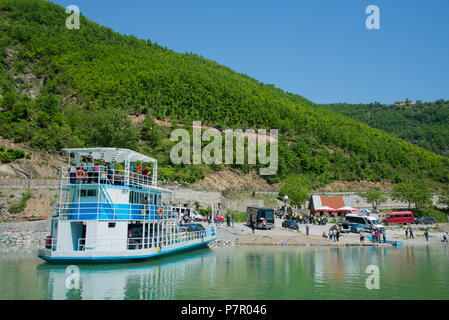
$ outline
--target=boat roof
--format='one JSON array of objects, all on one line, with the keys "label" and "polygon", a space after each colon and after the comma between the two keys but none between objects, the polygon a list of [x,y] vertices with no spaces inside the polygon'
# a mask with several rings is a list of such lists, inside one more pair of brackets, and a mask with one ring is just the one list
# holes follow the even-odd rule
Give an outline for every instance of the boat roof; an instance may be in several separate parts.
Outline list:
[{"label": "boat roof", "polygon": [[113,148],[77,148],[73,149],[62,149],[68,154],[78,154],[81,156],[85,156],[93,158],[94,160],[98,160],[108,162],[120,163],[129,162],[134,162],[157,163],[156,159],[147,156],[129,149]]}]

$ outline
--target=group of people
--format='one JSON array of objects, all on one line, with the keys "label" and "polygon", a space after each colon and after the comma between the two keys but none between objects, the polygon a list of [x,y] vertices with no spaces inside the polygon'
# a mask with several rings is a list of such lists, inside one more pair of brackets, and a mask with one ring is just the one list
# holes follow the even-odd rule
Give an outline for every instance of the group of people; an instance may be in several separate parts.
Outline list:
[{"label": "group of people", "polygon": [[[408,239],[414,239],[414,236],[413,231],[411,227],[405,229],[405,238]],[[448,243],[448,233],[446,232],[444,232],[442,236],[441,242],[446,243]],[[424,232],[424,236],[427,242],[428,240],[429,242],[429,233],[427,229]]]},{"label": "group of people", "polygon": [[325,238],[330,240],[331,241],[338,242],[340,238],[341,234],[339,229],[335,227],[331,227],[328,232],[328,234],[327,235],[325,231],[323,231],[322,236],[322,238]]},{"label": "group of people", "polygon": [[410,227],[408,228],[406,228],[405,231],[405,237],[406,239],[411,238],[409,239],[414,239],[413,229]]},{"label": "group of people", "polygon": [[114,172],[114,163],[108,163],[104,166],[95,165],[92,163],[86,163],[84,160],[81,164],[77,165],[74,163],[70,166],[68,170],[71,184],[78,184],[76,183],[85,184],[100,183],[104,184],[107,180],[112,181]]},{"label": "group of people", "polygon": [[231,222],[232,224],[232,228],[234,228],[235,219],[233,214],[232,216],[228,214],[226,217],[227,225],[229,227],[231,227]]},{"label": "group of people", "polygon": [[[341,236],[340,230],[337,229],[339,228],[331,227],[328,234],[326,234],[325,230],[321,235],[321,237],[325,239],[329,239],[331,242],[332,240],[335,242],[340,241],[340,234]],[[307,224],[306,229],[306,234],[309,235],[309,227]]]},{"label": "group of people", "polygon": [[[386,243],[386,230],[384,229],[378,230],[380,229],[373,229],[372,225],[370,231],[373,244],[374,243]],[[362,230],[360,233],[360,241],[363,242],[364,238]]]},{"label": "group of people", "polygon": [[286,220],[291,220],[295,221],[300,224],[307,224],[324,225],[328,222],[327,218],[318,216],[308,215],[304,216],[296,213],[292,213],[290,214],[282,215],[280,216]]},{"label": "group of people", "polygon": [[[96,183],[118,185],[124,185],[124,175],[114,169],[114,162],[108,163],[104,165],[96,165],[92,162],[89,162],[85,159],[79,164],[72,163],[68,170],[70,180],[70,184],[91,184]],[[140,184],[151,184],[151,178],[149,174],[149,170],[144,166],[140,165],[136,170],[132,167],[129,177],[129,186],[137,186]]]}]

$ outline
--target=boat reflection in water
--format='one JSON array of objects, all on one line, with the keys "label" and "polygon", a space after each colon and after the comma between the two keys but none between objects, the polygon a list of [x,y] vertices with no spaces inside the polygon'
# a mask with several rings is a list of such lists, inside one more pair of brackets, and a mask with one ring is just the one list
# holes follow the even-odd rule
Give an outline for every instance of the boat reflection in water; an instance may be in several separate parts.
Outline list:
[{"label": "boat reflection in water", "polygon": [[[174,294],[178,286],[182,286],[186,282],[191,283],[192,279],[197,279],[204,277],[215,279],[216,261],[215,253],[209,249],[196,249],[189,252],[181,253],[175,256],[162,257],[158,259],[129,263],[97,265],[99,264],[61,265],[44,263],[38,266],[38,280],[48,283],[45,299],[60,300],[72,299],[95,300],[119,299],[154,300],[166,300],[175,299]],[[76,273],[71,273],[79,269],[79,282]]]}]

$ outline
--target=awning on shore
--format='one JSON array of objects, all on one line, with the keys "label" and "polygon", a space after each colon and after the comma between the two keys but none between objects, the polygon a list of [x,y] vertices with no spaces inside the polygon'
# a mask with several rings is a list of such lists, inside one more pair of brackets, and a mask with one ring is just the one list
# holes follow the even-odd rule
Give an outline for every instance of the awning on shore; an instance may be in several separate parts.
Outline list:
[{"label": "awning on shore", "polygon": [[357,211],[357,209],[347,206],[342,207],[335,210],[341,212],[352,211]]},{"label": "awning on shore", "polygon": [[315,208],[315,211],[320,211],[331,212],[336,211],[335,209],[327,206],[323,206],[321,207]]}]

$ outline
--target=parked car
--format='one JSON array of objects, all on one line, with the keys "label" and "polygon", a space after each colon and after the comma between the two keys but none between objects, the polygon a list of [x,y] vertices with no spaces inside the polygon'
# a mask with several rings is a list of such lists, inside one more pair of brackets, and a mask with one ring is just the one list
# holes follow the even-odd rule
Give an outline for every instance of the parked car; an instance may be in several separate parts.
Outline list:
[{"label": "parked car", "polygon": [[292,229],[297,230],[299,227],[297,222],[293,220],[284,220],[282,223],[282,227],[284,228],[288,228]]},{"label": "parked car", "polygon": [[436,219],[433,217],[415,217],[414,219],[414,223],[417,224],[434,224],[436,223]]},{"label": "parked car", "polygon": [[356,223],[348,222],[344,222],[339,224],[340,232],[345,233],[350,233],[350,232],[354,233],[358,233],[361,231],[366,231],[364,225]]}]

